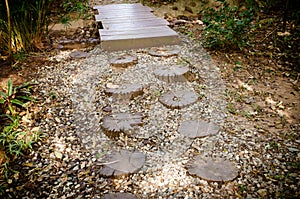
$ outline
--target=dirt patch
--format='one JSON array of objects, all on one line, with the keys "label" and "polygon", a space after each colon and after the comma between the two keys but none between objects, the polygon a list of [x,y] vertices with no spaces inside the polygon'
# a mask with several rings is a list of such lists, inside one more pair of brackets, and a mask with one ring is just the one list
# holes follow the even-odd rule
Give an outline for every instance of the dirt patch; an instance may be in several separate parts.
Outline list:
[{"label": "dirt patch", "polygon": [[37,55],[30,55],[21,61],[17,61],[12,65],[11,66],[8,62],[4,62],[1,66],[0,64],[0,89],[2,89],[6,87],[8,78],[11,78],[14,85],[19,85],[26,82],[31,81],[35,76],[40,66],[41,66],[49,62],[47,56],[44,54],[40,53]]},{"label": "dirt patch", "polygon": [[234,53],[230,54],[224,53],[214,53],[212,56],[221,69],[223,77],[227,83],[227,89],[226,94],[229,104],[227,108],[230,113],[237,116],[244,117],[252,121],[255,121],[256,128],[266,131],[277,133],[287,126],[300,124],[300,96],[299,92],[300,84],[298,80],[290,77],[288,71],[283,70],[283,71],[274,66],[274,62],[261,58],[249,57],[241,53]]}]

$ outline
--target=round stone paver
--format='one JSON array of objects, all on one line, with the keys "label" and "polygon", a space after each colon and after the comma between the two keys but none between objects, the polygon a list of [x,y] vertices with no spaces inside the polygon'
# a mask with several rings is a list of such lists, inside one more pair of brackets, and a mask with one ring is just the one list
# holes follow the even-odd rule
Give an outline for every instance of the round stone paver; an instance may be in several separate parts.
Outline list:
[{"label": "round stone paver", "polygon": [[114,97],[131,98],[143,93],[143,85],[139,84],[125,84],[121,85],[107,84],[107,85],[104,91],[106,91],[104,92],[110,95],[113,95]]},{"label": "round stone paver", "polygon": [[133,129],[133,126],[142,125],[143,123],[142,118],[143,120],[143,115],[140,113],[134,113],[136,114],[128,113],[114,113],[116,114],[111,114],[104,117],[103,116],[102,123],[102,128],[109,132],[125,132]]},{"label": "round stone paver", "polygon": [[230,181],[234,179],[238,176],[238,171],[234,164],[230,161],[219,158],[213,159],[210,157],[203,157],[200,155],[196,156],[195,156],[193,160],[189,162],[187,167],[189,174],[194,175],[195,175],[208,181],[214,181],[219,182]]},{"label": "round stone paver", "polygon": [[183,91],[176,91],[165,93],[160,96],[159,101],[168,108],[177,109],[183,108],[190,105],[194,103],[198,100],[199,96],[195,93],[191,91],[187,91],[181,90]]},{"label": "round stone paver", "polygon": [[179,52],[180,54],[180,49],[176,47],[172,46],[167,46],[165,47],[154,47],[150,49],[149,54],[153,56],[161,57],[165,57],[178,56]]},{"label": "round stone paver", "polygon": [[144,164],[146,160],[146,156],[142,152],[136,151],[131,152],[131,151],[126,150],[122,150],[114,152],[108,155],[102,160],[106,161],[100,164],[103,165],[102,169],[99,171],[101,175],[108,176],[116,176],[133,173],[138,171]]},{"label": "round stone paver", "polygon": [[182,122],[179,128],[178,132],[190,138],[194,138],[201,137],[216,135],[219,131],[220,130],[219,126],[215,125],[216,124],[211,123],[201,120],[190,120]]},{"label": "round stone paver", "polygon": [[89,54],[86,52],[78,50],[74,51],[70,53],[70,57],[74,59],[79,59],[88,57]]},{"label": "round stone paver", "polygon": [[188,66],[180,65],[176,65],[172,66],[164,66],[160,67],[153,72],[157,79],[170,83],[173,82],[183,82],[187,80],[188,79],[184,76],[188,73],[189,69],[189,67]]},{"label": "round stone paver", "polygon": [[116,56],[110,59],[110,65],[113,67],[125,68],[131,66],[132,66],[138,63],[138,58],[136,56],[128,55],[118,55],[120,56]]}]

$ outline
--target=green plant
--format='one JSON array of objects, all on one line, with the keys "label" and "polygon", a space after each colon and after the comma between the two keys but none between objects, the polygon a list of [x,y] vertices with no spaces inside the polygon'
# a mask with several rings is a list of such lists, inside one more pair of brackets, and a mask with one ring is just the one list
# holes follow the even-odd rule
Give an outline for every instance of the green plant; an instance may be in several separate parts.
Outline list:
[{"label": "green plant", "polygon": [[19,107],[23,107],[24,106],[26,101],[30,101],[33,99],[29,96],[31,95],[30,90],[34,84],[35,83],[26,83],[22,85],[15,87],[14,87],[11,79],[8,79],[7,87],[6,92],[4,92],[0,91],[0,114],[15,116],[16,112],[15,108],[19,106]]},{"label": "green plant", "polygon": [[18,115],[16,116],[11,116],[9,115],[7,116],[10,120],[10,122],[5,126],[0,134],[0,143],[4,148],[7,154],[12,155],[15,157],[17,157],[22,154],[22,152],[28,149],[32,149],[32,144],[38,140],[39,140],[41,131],[24,131],[19,128],[20,126],[20,119]]},{"label": "green plant", "polygon": [[24,1],[20,0],[13,1],[5,1],[5,6],[3,2],[4,1],[0,1],[0,41],[4,41],[0,47],[0,53],[8,57],[13,59],[12,54],[20,51],[27,52],[37,50],[43,47],[43,41],[47,32],[48,27],[49,23],[49,7],[51,0],[28,0]]},{"label": "green plant", "polygon": [[241,4],[237,6],[230,6],[226,0],[217,0],[215,1],[221,3],[220,9],[208,8],[204,11],[203,23],[206,25],[203,31],[203,36],[205,40],[205,47],[216,48],[220,47],[223,48],[229,47],[234,48],[238,48],[240,49],[246,46],[248,41],[247,31],[251,28],[251,22],[255,13],[255,0],[246,0],[245,3]]},{"label": "green plant", "polygon": [[243,111],[240,113],[248,119],[252,119],[253,118],[252,114],[248,111]]},{"label": "green plant", "polygon": [[238,185],[240,189],[240,191],[245,192],[243,191],[247,191],[247,187],[246,186],[242,184],[238,184]]},{"label": "green plant", "polygon": [[236,115],[237,114],[237,110],[233,103],[230,103],[227,105],[227,109],[229,113]]},{"label": "green plant", "polygon": [[238,71],[243,68],[243,66],[241,62],[237,61],[235,67],[233,69],[234,71]]},{"label": "green plant", "polygon": [[[60,5],[61,9],[63,10],[62,14],[59,15],[59,19],[61,23],[67,27],[71,24],[70,21],[74,19],[77,20],[83,16],[85,18],[89,17],[88,12],[89,7],[88,5],[88,1],[86,0],[63,0]],[[74,15],[75,13],[75,17]]]},{"label": "green plant", "polygon": [[279,143],[275,141],[271,141],[270,143],[269,141],[269,145],[270,149],[279,150],[280,146],[281,147],[280,143]]},{"label": "green plant", "polygon": [[[13,157],[13,158],[17,157],[27,150],[32,148],[32,144],[41,138],[41,132],[36,128],[29,130],[25,127],[21,126],[20,116],[17,107],[25,107],[25,103],[32,100],[30,91],[34,83],[26,83],[16,87],[13,86],[11,79],[8,79],[7,85],[6,92],[0,92],[0,125],[0,149],[5,151],[6,158]],[[5,160],[4,164],[8,164]]]}]

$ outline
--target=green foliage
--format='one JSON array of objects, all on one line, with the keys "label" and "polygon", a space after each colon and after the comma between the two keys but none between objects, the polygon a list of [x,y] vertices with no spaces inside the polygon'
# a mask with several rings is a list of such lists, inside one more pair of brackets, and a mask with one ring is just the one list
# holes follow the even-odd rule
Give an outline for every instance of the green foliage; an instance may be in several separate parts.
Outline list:
[{"label": "green foliage", "polygon": [[88,0],[61,0],[57,2],[53,0],[20,0],[8,1],[9,6],[10,16],[8,15],[5,2],[2,0],[0,2],[0,44],[0,55],[7,55],[11,52],[15,53],[18,52],[28,52],[37,51],[43,49],[44,43],[47,38],[48,31],[48,27],[51,22],[50,18],[54,18],[51,15],[51,6],[60,13],[58,17],[58,21],[55,20],[55,23],[60,22],[64,23],[67,26],[70,22],[72,13],[76,13],[76,18],[80,18],[84,14],[88,12]]},{"label": "green foliage", "polygon": [[203,31],[203,35],[205,42],[206,47],[215,48],[237,48],[241,49],[247,45],[248,38],[247,33],[251,27],[251,22],[254,16],[256,8],[255,0],[247,0],[242,4],[238,6],[230,6],[226,0],[217,0],[215,1],[221,3],[220,9],[208,8],[204,11],[203,23],[206,25]]},{"label": "green foliage", "polygon": [[35,83],[26,83],[22,85],[15,87],[13,85],[11,79],[8,79],[7,90],[7,92],[1,92],[0,90],[0,110],[2,113],[7,114],[14,116],[15,116],[16,112],[15,107],[23,107],[26,101],[30,101],[33,99],[29,96],[31,95],[30,90],[34,84]]},{"label": "green foliage", "polygon": [[6,152],[9,156],[18,157],[18,156],[23,154],[23,151],[30,149],[32,149],[32,144],[37,141],[39,140],[41,132],[39,131],[33,131],[33,132],[21,130],[19,127],[20,127],[20,118],[17,114],[16,116],[6,115],[10,120],[10,122],[5,126],[4,127],[0,135],[0,144],[2,145]]},{"label": "green foliage", "polygon": [[22,119],[21,121],[20,111],[25,107],[25,103],[32,100],[30,91],[34,84],[30,83],[26,83],[20,86],[14,87],[10,78],[7,83],[7,87],[4,92],[0,92],[0,192],[2,192],[6,189],[7,185],[11,183],[8,175],[12,172],[16,172],[11,165],[17,158],[25,152],[32,149],[33,143],[37,141],[42,137],[41,132],[37,127],[30,129],[22,125]]},{"label": "green foliage", "polygon": [[[64,24],[66,27],[70,25],[70,21],[74,19],[77,20],[83,16],[86,18],[90,16],[88,15],[87,15],[89,7],[88,2],[87,0],[64,0],[60,3],[60,7],[63,11],[59,16],[60,23]],[[75,17],[74,15],[75,13]]]},{"label": "green foliage", "polygon": [[[40,131],[36,130],[28,130],[21,125],[20,116],[19,112],[25,107],[25,102],[32,101],[31,92],[31,87],[36,84],[30,83],[26,83],[20,86],[14,87],[10,78],[7,84],[6,92],[0,92],[0,145],[0,149],[5,151],[6,159],[15,158],[22,154],[25,151],[32,148],[32,144],[37,141],[40,137]],[[9,164],[6,160],[3,164]]]},{"label": "green foliage", "polygon": [[[0,34],[0,40],[6,41],[3,46],[0,47],[0,52],[6,53],[11,43],[13,52],[16,52],[21,50],[26,52],[36,50],[41,48],[43,40],[47,31],[48,25],[48,21],[49,7],[51,0],[28,0],[24,1],[20,0],[16,0],[14,1],[9,1],[9,5],[11,25],[11,29],[9,29],[8,24],[8,17],[6,13],[6,10],[1,0],[0,3],[0,12],[1,10],[0,19],[0,23],[1,27]],[[10,31],[11,38],[8,37]]]}]

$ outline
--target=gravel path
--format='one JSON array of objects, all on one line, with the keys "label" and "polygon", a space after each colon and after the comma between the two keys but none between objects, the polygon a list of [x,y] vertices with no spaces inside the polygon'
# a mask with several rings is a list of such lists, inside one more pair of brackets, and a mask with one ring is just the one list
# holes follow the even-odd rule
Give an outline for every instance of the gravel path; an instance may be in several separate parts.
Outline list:
[{"label": "gravel path", "polygon": [[[86,59],[71,59],[68,51],[62,51],[57,55],[49,58],[57,63],[39,69],[38,80],[39,108],[36,112],[35,126],[40,126],[47,136],[45,140],[39,143],[37,148],[23,164],[23,169],[27,182],[20,182],[18,187],[6,190],[8,198],[98,198],[109,192],[130,192],[141,198],[274,198],[284,193],[292,197],[299,193],[299,173],[291,163],[299,160],[299,140],[289,141],[283,141],[287,148],[283,147],[277,150],[270,145],[273,135],[262,134],[254,128],[248,128],[244,121],[235,121],[227,115],[225,95],[226,86],[221,77],[219,69],[205,50],[195,42],[181,35],[183,46],[177,46],[180,50],[179,57],[155,57],[148,54],[149,49],[145,49],[108,53],[97,47],[90,51]],[[210,182],[188,174],[186,167],[189,160],[199,154],[203,156],[224,158],[233,162],[239,171],[238,177],[231,182]],[[129,175],[111,178],[100,176],[100,171],[103,157],[113,151],[122,149],[138,150],[146,154],[146,163],[138,172]],[[136,128],[134,136],[126,136],[122,134],[116,137],[108,137],[101,127],[101,120],[107,113],[102,109],[107,106],[111,107],[113,113],[122,112],[141,112],[146,115],[143,125]],[[222,128],[218,135],[210,137],[191,139],[179,134],[177,130],[181,122],[189,119],[201,119],[215,123]],[[165,83],[155,78],[152,71],[162,65],[181,63],[188,65],[193,75],[193,80],[179,83]],[[196,92],[201,98],[198,102],[185,108],[172,110],[162,105],[158,100],[160,94],[171,90],[187,90]],[[119,83],[139,83],[145,86],[144,93],[130,100],[116,99],[105,94],[103,89],[109,84]],[[125,70],[117,72],[111,69],[109,62],[111,58],[121,54],[130,54],[138,57],[138,64]]]}]

